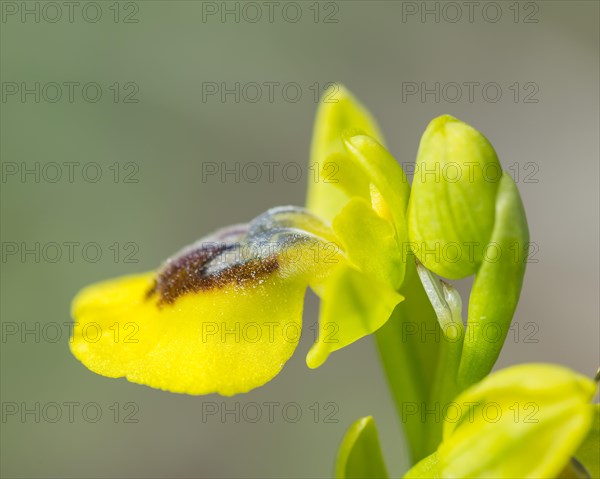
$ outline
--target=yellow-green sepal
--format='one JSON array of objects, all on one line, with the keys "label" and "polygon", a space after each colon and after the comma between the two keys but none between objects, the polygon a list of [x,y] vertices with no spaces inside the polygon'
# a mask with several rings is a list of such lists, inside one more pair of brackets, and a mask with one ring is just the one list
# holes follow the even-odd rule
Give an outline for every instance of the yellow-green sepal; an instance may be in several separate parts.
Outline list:
[{"label": "yellow-green sepal", "polygon": [[347,431],[338,451],[335,469],[335,479],[386,479],[388,475],[381,451],[377,429],[374,420],[371,416],[367,416],[356,421]]},{"label": "yellow-green sepal", "polygon": [[409,203],[410,187],[404,171],[397,161],[377,139],[359,130],[353,129],[345,132],[343,136],[345,145],[351,160],[369,181],[372,205],[379,215],[392,221],[397,231],[397,235],[400,246],[406,243],[407,239],[406,211]]},{"label": "yellow-green sepal", "polygon": [[340,190],[345,194],[344,201],[354,197],[362,198],[370,202],[371,198],[370,186],[368,179],[364,174],[363,169],[353,161],[347,151],[332,153],[324,163],[319,174],[315,176],[315,181],[322,181]]},{"label": "yellow-green sepal", "polygon": [[397,304],[405,298],[390,285],[362,272],[347,264],[341,263],[332,272],[324,284],[322,290],[317,291],[321,296],[321,302],[319,320],[319,337],[308,353],[306,360],[308,367],[313,368],[321,366],[330,354],[376,331],[388,320]]},{"label": "yellow-green sepal", "polygon": [[345,87],[339,84],[333,84],[324,95],[318,109],[313,132],[310,160],[310,168],[314,174],[310,176],[307,195],[307,208],[314,213],[323,218],[331,221],[339,212],[348,200],[348,196],[338,184],[347,177],[353,181],[356,179],[352,165],[348,165],[342,140],[342,132],[350,128],[357,128],[362,130],[382,141],[380,130],[373,118],[364,106],[357,101]]},{"label": "yellow-green sepal", "polygon": [[403,279],[403,272],[404,266],[400,252],[397,247],[395,231],[392,224],[378,215],[364,199],[356,197],[350,200],[333,222],[333,228],[350,262],[359,269],[367,274],[375,277],[396,289],[398,289]]}]

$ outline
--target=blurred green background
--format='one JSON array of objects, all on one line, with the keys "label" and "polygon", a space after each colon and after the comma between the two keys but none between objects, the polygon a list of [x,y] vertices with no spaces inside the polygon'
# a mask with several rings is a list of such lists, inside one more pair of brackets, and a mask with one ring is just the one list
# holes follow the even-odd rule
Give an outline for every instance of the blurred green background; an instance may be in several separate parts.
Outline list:
[{"label": "blurred green background", "polygon": [[[433,116],[450,113],[484,131],[519,184],[526,206],[537,263],[530,263],[514,327],[497,367],[528,361],[560,362],[591,376],[599,362],[599,149],[599,3],[595,1],[481,2],[470,15],[466,3],[370,1],[247,3],[186,1],[88,2],[1,2],[1,240],[2,398],[1,469],[2,477],[244,477],[326,477],[331,474],[337,446],[346,428],[361,415],[375,415],[390,471],[399,476],[406,463],[396,416],[370,337],[336,353],[319,370],[309,371],[303,362],[314,335],[317,302],[309,295],[305,313],[305,333],[295,355],[274,381],[248,394],[234,398],[181,396],[94,375],[71,357],[68,344],[69,300],[85,284],[117,275],[151,269],[176,250],[220,226],[246,221],[272,206],[304,203],[309,148],[316,96],[330,81],[343,81],[379,119],[390,149],[402,164],[414,161],[421,133]],[[240,170],[240,178],[202,177],[203,166],[211,162]],[[271,401],[280,403],[272,423],[265,417],[253,424],[251,406]],[[247,414],[202,418],[202,410],[210,401]],[[279,162],[272,180],[265,172],[258,182],[245,164]],[[208,83],[231,89],[239,82],[239,102],[233,94],[203,96]],[[281,407],[293,403],[303,412],[297,423],[281,415]],[[261,86],[262,98],[255,102],[255,82]],[[277,82],[270,101],[267,82]],[[467,82],[477,82],[470,100]],[[72,418],[65,403],[74,403]],[[57,403],[63,415],[55,419]]]}]

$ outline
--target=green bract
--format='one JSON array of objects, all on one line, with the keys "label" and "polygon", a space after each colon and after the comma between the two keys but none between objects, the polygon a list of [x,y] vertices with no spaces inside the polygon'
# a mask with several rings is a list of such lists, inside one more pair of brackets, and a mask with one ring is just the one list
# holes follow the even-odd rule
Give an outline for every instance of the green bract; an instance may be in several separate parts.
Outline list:
[{"label": "green bract", "polygon": [[491,370],[499,355],[505,340],[520,295],[526,264],[526,257],[529,237],[524,209],[516,186],[509,175],[503,174],[499,187],[495,207],[495,222],[490,242],[499,254],[494,260],[484,261],[476,275],[469,300],[468,321],[458,379],[459,384],[464,388],[483,378]]}]

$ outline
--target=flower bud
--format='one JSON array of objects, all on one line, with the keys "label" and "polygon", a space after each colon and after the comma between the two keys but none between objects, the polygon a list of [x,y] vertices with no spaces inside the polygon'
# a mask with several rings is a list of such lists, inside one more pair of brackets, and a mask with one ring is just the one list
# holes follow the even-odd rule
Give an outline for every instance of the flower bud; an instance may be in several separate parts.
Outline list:
[{"label": "flower bud", "polygon": [[540,478],[579,477],[563,475],[571,469],[571,459],[591,428],[594,409],[590,402],[596,390],[596,385],[594,381],[564,367],[548,364],[522,364],[494,373],[456,397],[453,402],[444,407],[443,441],[435,452],[415,465],[404,477],[413,479],[422,478]]},{"label": "flower bud", "polygon": [[444,425],[443,441],[438,450],[439,467],[442,477],[453,478],[529,478],[556,477],[566,466],[585,437],[591,425],[593,412],[590,402],[596,390],[596,385],[594,381],[563,367],[549,364],[526,364],[509,368],[491,375],[457,397],[453,404],[459,413],[447,412]]},{"label": "flower bud", "polygon": [[409,205],[408,221],[410,241],[416,256],[426,267],[441,276],[452,279],[459,279],[475,273],[482,261],[484,248],[489,240],[494,226],[496,196],[502,171],[493,147],[483,135],[472,127],[447,114],[433,120],[428,126],[420,142]]}]

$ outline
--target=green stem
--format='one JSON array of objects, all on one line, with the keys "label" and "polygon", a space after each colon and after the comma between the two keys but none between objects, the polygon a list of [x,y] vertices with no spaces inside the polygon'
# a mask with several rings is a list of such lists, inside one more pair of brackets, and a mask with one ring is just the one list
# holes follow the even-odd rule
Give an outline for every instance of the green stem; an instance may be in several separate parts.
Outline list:
[{"label": "green stem", "polygon": [[454,340],[450,340],[442,335],[440,343],[440,351],[433,388],[431,394],[429,403],[435,407],[436,414],[430,415],[426,423],[427,429],[427,448],[434,451],[442,440],[443,416],[447,406],[456,396],[459,391],[457,380],[457,373],[459,368],[462,350],[462,337]]},{"label": "green stem", "polygon": [[462,320],[462,301],[459,292],[448,284],[440,281],[434,274],[418,263],[417,270],[422,283],[435,312],[439,323],[441,327],[440,346],[433,384],[428,401],[432,408],[426,411],[424,418],[426,429],[426,448],[434,451],[442,440],[443,420],[448,405],[454,398],[459,391],[458,384],[458,374],[462,353],[464,337],[464,326]]},{"label": "green stem", "polygon": [[421,411],[428,406],[437,360],[439,344],[436,340],[436,332],[440,333],[437,318],[416,272],[414,261],[407,261],[407,271],[402,293],[405,297],[404,301],[398,305],[388,322],[375,334],[376,340],[383,366],[408,445],[413,465],[433,451],[427,440],[425,427],[422,420]]}]

